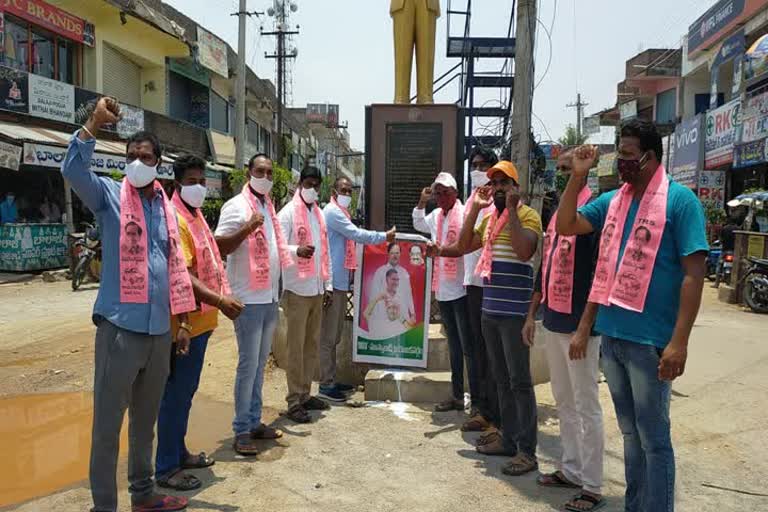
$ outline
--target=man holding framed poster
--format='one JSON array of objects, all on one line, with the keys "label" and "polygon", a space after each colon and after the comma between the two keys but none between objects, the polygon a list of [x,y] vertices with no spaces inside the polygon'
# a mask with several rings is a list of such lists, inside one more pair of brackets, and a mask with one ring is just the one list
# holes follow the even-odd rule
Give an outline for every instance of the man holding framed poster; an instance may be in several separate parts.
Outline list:
[{"label": "man holding framed poster", "polygon": [[419,367],[425,368],[427,363],[428,322],[430,311],[431,260],[422,258],[412,258],[407,255],[414,253],[426,254],[427,240],[421,236],[398,234],[395,242],[357,247],[359,271],[355,273],[354,295],[356,312],[353,339],[353,362]]}]

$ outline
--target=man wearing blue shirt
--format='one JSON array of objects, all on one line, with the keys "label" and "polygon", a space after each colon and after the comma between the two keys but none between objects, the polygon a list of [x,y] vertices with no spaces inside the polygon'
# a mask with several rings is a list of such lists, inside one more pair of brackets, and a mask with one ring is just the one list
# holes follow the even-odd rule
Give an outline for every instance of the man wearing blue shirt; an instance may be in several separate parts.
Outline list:
[{"label": "man wearing blue shirt", "polygon": [[[666,197],[666,211],[648,214],[651,226],[660,217],[665,221],[658,249],[655,253],[645,299],[639,312],[618,305],[612,291],[622,287],[622,275],[614,279],[607,305],[599,305],[595,328],[602,336],[602,360],[624,442],[625,474],[627,483],[625,512],[673,512],[674,505],[675,460],[671,440],[669,412],[671,381],[684,374],[689,336],[700,306],[707,248],[703,207],[690,189],[670,180]],[[660,164],[662,157],[662,142],[655,125],[645,120],[631,120],[621,127],[618,155],[618,168],[624,186],[621,190],[606,193],[577,211],[577,195],[594,159],[596,148],[588,146],[577,149],[573,159],[573,172],[562,198],[557,220],[557,232],[561,235],[578,235],[603,230],[599,258],[612,257],[605,250],[618,231],[607,236],[610,225],[604,226],[612,199],[623,191],[632,195],[621,236],[616,269],[622,266],[626,246],[629,260],[637,260],[632,251],[637,245],[637,237],[647,241],[648,237],[634,226],[643,197],[656,174],[667,172]],[[635,285],[642,286],[642,277]]]},{"label": "man wearing blue shirt", "polygon": [[15,196],[13,192],[8,192],[0,203],[0,224],[13,223],[17,223],[18,211],[15,200]]},{"label": "man wearing blue shirt", "polygon": [[392,243],[395,238],[395,227],[385,233],[370,231],[359,228],[352,223],[349,212],[353,190],[351,181],[343,176],[335,181],[332,191],[333,200],[327,204],[323,211],[328,235],[332,274],[333,298],[325,304],[323,316],[323,328],[319,350],[320,374],[320,397],[339,403],[345,401],[348,393],[352,390],[352,386],[335,382],[336,372],[336,347],[340,341],[346,315],[347,295],[350,289],[350,271],[345,264],[348,241],[363,244],[379,244],[385,241]]},{"label": "man wearing blue shirt", "polygon": [[170,237],[166,224],[163,196],[154,190],[156,170],[161,160],[161,149],[156,136],[146,132],[135,133],[126,145],[127,179],[138,190],[146,227],[148,298],[146,303],[121,303],[120,227],[121,191],[123,184],[108,177],[99,177],[89,168],[96,142],[94,137],[103,125],[114,123],[119,119],[119,104],[112,98],[100,98],[87,123],[72,137],[62,168],[63,175],[83,202],[94,214],[101,229],[103,253],[101,282],[93,313],[93,320],[97,327],[95,343],[94,407],[90,471],[90,482],[95,512],[115,512],[117,508],[116,473],[120,433],[126,409],[129,409],[130,426],[128,476],[133,510],[181,510],[187,506],[187,498],[161,495],[154,492],[152,455],[154,429],[170,365],[172,334],[177,343],[177,354],[187,354],[190,336],[187,314],[178,315],[181,324],[177,333],[171,333],[169,270]]}]

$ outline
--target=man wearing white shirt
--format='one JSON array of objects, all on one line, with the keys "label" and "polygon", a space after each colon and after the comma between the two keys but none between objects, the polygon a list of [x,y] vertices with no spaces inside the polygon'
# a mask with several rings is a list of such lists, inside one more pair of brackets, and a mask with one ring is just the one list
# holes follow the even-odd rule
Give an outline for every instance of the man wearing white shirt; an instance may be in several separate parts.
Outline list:
[{"label": "man wearing white shirt", "polygon": [[[470,331],[467,315],[467,301],[464,283],[464,265],[463,258],[436,258],[433,267],[433,289],[441,311],[441,316],[449,346],[452,378],[453,398],[435,406],[437,411],[464,410],[464,356],[470,347],[469,342]],[[459,199],[455,177],[446,172],[440,172],[432,187],[425,188],[422,192],[420,200],[412,214],[414,228],[418,231],[430,234],[433,242],[439,245],[450,245],[456,242],[460,233],[464,217],[464,207]],[[468,372],[471,392],[477,388],[474,366],[469,365]],[[427,215],[425,211],[426,204],[433,195],[437,203],[437,208]]]},{"label": "man wearing white shirt", "polygon": [[[256,455],[258,451],[253,439],[274,439],[282,436],[278,430],[264,425],[261,421],[264,368],[269,355],[278,319],[279,281],[282,262],[278,251],[276,218],[269,196],[272,186],[272,162],[265,154],[257,154],[249,160],[249,182],[241,193],[229,200],[222,208],[215,235],[222,257],[227,256],[227,272],[233,295],[246,306],[234,323],[238,346],[238,362],[235,385],[235,417],[232,424],[235,437],[234,449],[241,455]],[[269,272],[258,286],[252,279],[252,260],[264,258]],[[259,251],[263,241],[267,241],[268,251]]]},{"label": "man wearing white shirt", "polygon": [[[323,301],[326,290],[332,291],[329,247],[324,218],[317,202],[322,177],[319,169],[309,166],[302,169],[299,187],[293,200],[283,207],[278,216],[289,249],[297,263],[283,269],[283,281],[284,291],[282,302],[287,319],[288,366],[286,370],[288,387],[288,417],[299,424],[311,422],[308,410],[326,410],[330,406],[324,401],[309,394],[317,362],[323,307]],[[329,292],[328,301],[334,296]]]}]

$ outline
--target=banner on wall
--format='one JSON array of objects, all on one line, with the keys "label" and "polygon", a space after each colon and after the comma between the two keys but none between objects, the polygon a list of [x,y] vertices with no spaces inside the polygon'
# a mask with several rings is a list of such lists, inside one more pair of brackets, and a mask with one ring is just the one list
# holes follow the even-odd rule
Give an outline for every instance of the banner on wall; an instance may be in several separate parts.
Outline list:
[{"label": "banner on wall", "polygon": [[739,138],[741,143],[749,143],[763,138],[768,137],[768,92],[753,96],[746,100],[741,115],[741,134]]},{"label": "banner on wall", "polygon": [[74,86],[34,74],[28,74],[28,81],[29,115],[73,124],[75,120],[75,97]]},{"label": "banner on wall", "polygon": [[680,123],[676,128],[671,146],[670,155],[670,174],[675,181],[690,188],[697,188],[697,171],[701,168],[703,131],[702,126],[702,115],[697,115]]},{"label": "banner on wall", "polygon": [[741,168],[759,164],[766,161],[766,143],[768,139],[759,140],[736,146],[734,150],[734,157],[733,168]]},{"label": "banner on wall", "polygon": [[228,78],[228,59],[227,47],[225,42],[199,26],[197,28],[197,52],[198,62],[203,66],[223,77]]},{"label": "banner on wall", "polygon": [[740,122],[741,99],[736,99],[716,109],[710,111],[706,113],[705,168],[710,169],[731,163],[733,159],[733,151]]},{"label": "banner on wall", "polygon": [[[23,164],[28,165],[60,169],[64,160],[66,154],[67,148],[42,144],[24,143],[23,154]],[[92,157],[91,161],[90,170],[97,173],[111,173],[116,172],[124,174],[126,164],[125,157],[121,155],[115,155],[95,152]],[[173,180],[174,174],[172,166],[165,162],[158,168],[157,178]]]},{"label": "banner on wall", "polygon": [[28,113],[29,109],[28,86],[28,73],[4,66],[0,66],[0,109],[7,110],[19,113]]},{"label": "banner on wall", "polygon": [[724,208],[725,182],[725,171],[719,171],[705,170],[700,172],[698,186],[698,196],[702,202],[708,201],[712,201],[717,208]]},{"label": "banner on wall", "polygon": [[57,7],[40,0],[4,0],[0,5],[3,10],[16,16],[64,37],[89,46],[94,46],[95,32],[94,25]]},{"label": "banner on wall", "polygon": [[355,273],[354,306],[353,361],[357,362],[426,368],[427,362],[431,292],[432,259],[426,257],[426,239],[418,235],[398,234],[395,244],[357,245],[358,269]]},{"label": "banner on wall", "polygon": [[15,171],[19,170],[22,147],[16,145],[0,141],[0,168],[6,168]]}]

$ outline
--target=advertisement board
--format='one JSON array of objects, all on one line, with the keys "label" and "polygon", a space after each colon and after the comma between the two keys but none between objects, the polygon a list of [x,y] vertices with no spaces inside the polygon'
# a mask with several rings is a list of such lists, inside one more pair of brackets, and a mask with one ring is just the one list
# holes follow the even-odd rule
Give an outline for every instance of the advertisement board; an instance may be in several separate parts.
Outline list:
[{"label": "advertisement board", "polygon": [[734,150],[734,157],[733,168],[741,168],[759,164],[766,161],[766,143],[768,139],[762,139],[757,141],[753,141],[748,143],[736,146]]},{"label": "advertisement board", "polygon": [[75,99],[74,86],[34,74],[28,74],[29,115],[69,123],[74,123],[75,117]]},{"label": "advertisement board", "polygon": [[67,267],[67,227],[63,224],[5,224],[0,226],[0,271],[32,271]]},{"label": "advertisement board", "polygon": [[712,201],[717,208],[724,208],[725,182],[725,171],[717,171],[705,170],[700,172],[698,186],[698,196],[702,202]]},{"label": "advertisement board", "polygon": [[0,9],[64,37],[89,46],[94,46],[95,34],[94,25],[57,7],[40,0],[5,0],[0,3]]},{"label": "advertisement board", "polygon": [[741,135],[739,139],[741,143],[747,143],[768,137],[768,91],[748,98],[745,102],[741,115]]},{"label": "advertisement board", "polygon": [[706,113],[705,168],[710,169],[731,163],[733,159],[733,150],[737,135],[738,128],[740,124],[740,117],[741,103],[740,99],[736,99],[716,109]]},{"label": "advertisement board", "polygon": [[417,235],[398,234],[396,242],[392,244],[357,245],[358,269],[355,273],[354,304],[355,317],[353,339],[353,361],[357,362],[426,368],[427,364],[431,291],[432,259],[426,257],[426,239]]},{"label": "advertisement board", "polygon": [[4,66],[0,66],[0,109],[7,110],[19,113],[28,113],[29,109],[28,86],[28,73]]},{"label": "advertisement board", "polygon": [[197,29],[198,61],[203,66],[223,77],[228,79],[228,56],[226,43],[198,25]]},{"label": "advertisement board", "polygon": [[9,169],[15,171],[19,170],[22,147],[16,145],[0,141],[0,168]]},{"label": "advertisement board", "polygon": [[679,183],[690,188],[697,188],[697,172],[701,167],[703,130],[702,125],[703,116],[697,115],[692,118],[685,120],[677,126],[673,138],[671,161],[669,172],[673,179]]}]

